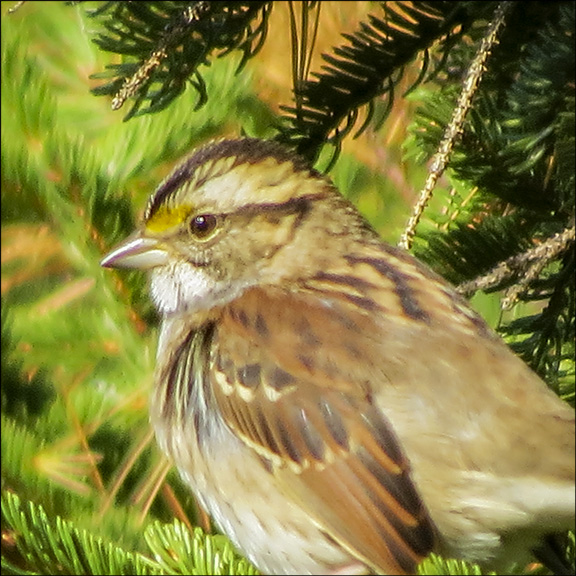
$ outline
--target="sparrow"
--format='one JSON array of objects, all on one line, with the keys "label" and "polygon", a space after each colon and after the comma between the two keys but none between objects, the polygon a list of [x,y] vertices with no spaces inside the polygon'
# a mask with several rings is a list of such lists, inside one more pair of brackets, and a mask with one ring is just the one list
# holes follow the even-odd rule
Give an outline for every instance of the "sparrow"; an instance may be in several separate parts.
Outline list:
[{"label": "sparrow", "polygon": [[247,138],[214,141],[193,152],[164,180],[150,198],[140,228],[102,259],[102,266],[148,270],[151,297],[161,318],[154,389],[149,410],[159,446],[172,460],[202,506],[238,549],[266,574],[411,574],[431,551],[501,571],[526,562],[553,535],[575,527],[575,411],[548,388],[448,283],[407,252],[386,243],[329,180],[288,149],[274,142]]}]

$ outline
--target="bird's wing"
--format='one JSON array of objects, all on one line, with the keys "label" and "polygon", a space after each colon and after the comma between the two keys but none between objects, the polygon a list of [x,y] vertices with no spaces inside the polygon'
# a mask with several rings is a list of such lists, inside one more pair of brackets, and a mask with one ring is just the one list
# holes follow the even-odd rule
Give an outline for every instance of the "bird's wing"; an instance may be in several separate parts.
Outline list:
[{"label": "bird's wing", "polygon": [[252,289],[226,307],[215,337],[211,360],[215,398],[225,420],[234,433],[267,461],[287,495],[298,502],[329,535],[378,573],[413,573],[416,565],[434,547],[434,529],[410,476],[410,467],[392,427],[372,397],[381,347],[370,319],[373,313],[352,300],[317,296],[313,290],[296,295],[266,289]]}]

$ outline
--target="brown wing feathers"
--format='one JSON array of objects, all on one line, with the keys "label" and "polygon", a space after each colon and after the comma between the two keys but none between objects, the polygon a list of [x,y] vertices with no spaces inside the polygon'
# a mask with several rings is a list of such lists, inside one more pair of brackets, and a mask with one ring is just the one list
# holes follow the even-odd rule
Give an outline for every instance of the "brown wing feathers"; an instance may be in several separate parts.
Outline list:
[{"label": "brown wing feathers", "polygon": [[[331,536],[377,571],[392,573],[412,573],[417,563],[432,549],[434,536],[432,526],[411,481],[408,464],[388,422],[371,402],[367,382],[341,381],[330,387],[330,377],[322,372],[323,360],[317,353],[308,366],[295,360],[302,343],[295,343],[288,365],[279,365],[274,343],[266,327],[268,319],[264,314],[252,322],[250,300],[259,296],[252,293],[232,304],[224,313],[222,332],[215,334],[213,360],[217,375],[214,387],[216,400],[227,423],[246,443],[268,460],[287,494],[307,508],[311,515]],[[270,314],[276,313],[273,297],[264,309]],[[305,333],[304,337],[310,340],[315,336]]]}]

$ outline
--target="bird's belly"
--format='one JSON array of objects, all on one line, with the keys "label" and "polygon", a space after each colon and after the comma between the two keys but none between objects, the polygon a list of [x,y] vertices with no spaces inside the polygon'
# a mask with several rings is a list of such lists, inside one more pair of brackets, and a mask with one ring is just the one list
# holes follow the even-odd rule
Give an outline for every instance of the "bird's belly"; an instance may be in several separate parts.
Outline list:
[{"label": "bird's belly", "polygon": [[278,488],[273,475],[267,470],[265,462],[230,433],[226,428],[215,434],[204,435],[199,443],[194,432],[182,435],[188,442],[171,441],[165,437],[158,438],[160,444],[173,459],[185,482],[191,486],[199,502],[210,515],[222,532],[226,534],[240,551],[264,573],[273,574],[326,574],[333,573],[360,574],[365,573],[365,567],[317,526],[303,510]]}]

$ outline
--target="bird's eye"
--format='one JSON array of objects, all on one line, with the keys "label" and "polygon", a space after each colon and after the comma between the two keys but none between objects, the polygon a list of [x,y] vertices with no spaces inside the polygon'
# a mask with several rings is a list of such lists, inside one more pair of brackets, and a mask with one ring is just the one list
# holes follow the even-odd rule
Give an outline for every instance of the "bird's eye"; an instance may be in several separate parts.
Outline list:
[{"label": "bird's eye", "polygon": [[216,216],[209,214],[200,214],[202,215],[197,215],[191,219],[189,226],[190,233],[198,239],[208,239],[216,229],[217,228],[218,220]]}]

